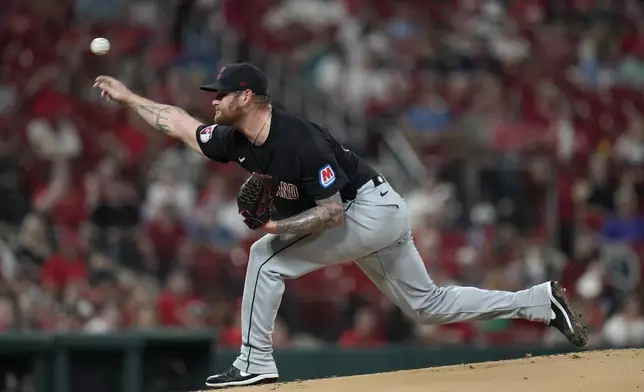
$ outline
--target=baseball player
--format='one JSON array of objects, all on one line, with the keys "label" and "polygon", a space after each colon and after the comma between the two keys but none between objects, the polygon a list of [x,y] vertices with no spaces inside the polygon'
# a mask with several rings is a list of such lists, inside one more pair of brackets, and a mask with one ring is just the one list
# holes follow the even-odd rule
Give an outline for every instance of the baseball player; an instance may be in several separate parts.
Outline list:
[{"label": "baseball player", "polygon": [[284,280],[296,278],[329,265],[354,261],[384,294],[409,316],[420,323],[439,324],[497,318],[520,318],[548,324],[557,329],[575,346],[582,347],[587,343],[587,333],[579,315],[572,309],[561,286],[556,282],[546,282],[518,292],[491,291],[470,287],[437,287],[429,276],[413,242],[406,202],[381,175],[354,153],[344,148],[325,130],[315,123],[272,107],[265,74],[252,64],[238,63],[222,67],[215,82],[200,89],[214,93],[214,124],[203,124],[178,107],[156,103],[135,94],[116,79],[99,75],[94,86],[102,91],[102,96],[131,108],[153,127],[169,136],[182,141],[200,154],[218,162],[235,162],[252,174],[239,190],[238,203],[240,213],[248,227],[267,233],[251,246],[243,293],[241,353],[230,368],[207,379],[206,386],[218,388],[274,382],[278,380],[278,370],[272,354],[271,334],[285,287]]}]

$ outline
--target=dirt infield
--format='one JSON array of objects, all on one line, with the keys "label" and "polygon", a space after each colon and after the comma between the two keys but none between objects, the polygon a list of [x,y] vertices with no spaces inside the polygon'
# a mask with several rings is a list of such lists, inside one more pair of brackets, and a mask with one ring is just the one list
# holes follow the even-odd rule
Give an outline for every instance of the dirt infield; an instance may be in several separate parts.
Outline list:
[{"label": "dirt infield", "polygon": [[480,392],[519,391],[533,392],[554,391],[581,391],[585,392],[602,391],[644,391],[644,350],[611,350],[607,351],[590,351],[564,355],[528,358],[516,360],[471,364],[340,378],[316,380],[231,389],[236,392],[262,392],[266,391],[289,392],[352,392],[356,391],[377,392],[427,392],[451,392],[474,391]]}]

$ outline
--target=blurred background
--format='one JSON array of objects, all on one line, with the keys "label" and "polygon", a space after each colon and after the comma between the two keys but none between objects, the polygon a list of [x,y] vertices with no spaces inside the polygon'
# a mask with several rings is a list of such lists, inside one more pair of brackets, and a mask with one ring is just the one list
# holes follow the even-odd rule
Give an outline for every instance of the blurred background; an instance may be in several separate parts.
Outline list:
[{"label": "blurred background", "polygon": [[[415,240],[433,279],[439,284],[473,285],[492,289],[517,290],[550,279],[560,279],[590,328],[590,347],[644,345],[644,218],[642,207],[644,200],[644,2],[635,0],[83,0],[3,0],[0,33],[0,334],[29,332],[99,334],[133,331],[217,329],[219,346],[235,352],[240,345],[239,309],[248,251],[256,237],[238,217],[234,195],[247,174],[235,166],[212,163],[152,129],[124,109],[103,102],[91,86],[99,73],[118,77],[138,93],[154,100],[179,106],[206,122],[212,121],[211,97],[196,87],[215,76],[221,64],[249,60],[266,70],[275,105],[303,115],[327,127],[343,144],[369,160],[405,197],[411,208]],[[289,282],[273,338],[277,349],[374,348],[408,343],[416,347],[559,347],[562,337],[541,325],[512,320],[415,327],[353,265],[333,266]],[[113,49],[103,57],[89,53],[89,43],[96,35],[110,39]]]}]

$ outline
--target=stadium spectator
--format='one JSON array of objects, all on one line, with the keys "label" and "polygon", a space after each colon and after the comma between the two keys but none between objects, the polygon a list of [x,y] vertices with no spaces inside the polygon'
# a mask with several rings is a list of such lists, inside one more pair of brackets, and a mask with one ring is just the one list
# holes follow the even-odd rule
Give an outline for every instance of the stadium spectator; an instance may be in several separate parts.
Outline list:
[{"label": "stadium spectator", "polygon": [[242,342],[241,319],[241,299],[238,299],[235,303],[235,309],[230,320],[229,325],[225,328],[220,340],[220,344],[224,347],[237,349],[241,346]]},{"label": "stadium spectator", "polygon": [[157,179],[151,182],[148,188],[145,202],[143,207],[145,216],[149,219],[153,219],[163,210],[168,208],[174,211],[178,216],[182,220],[187,217],[194,208],[195,198],[195,192],[192,184],[178,178],[176,174],[171,172],[162,172]]},{"label": "stadium spectator", "polygon": [[206,316],[205,311],[205,305],[199,295],[194,293],[191,280],[186,271],[178,269],[173,271],[169,274],[167,288],[160,294],[157,304],[157,310],[161,325],[168,327],[178,327],[195,328],[203,325]]},{"label": "stadium spectator", "polygon": [[621,188],[616,193],[615,197],[616,209],[616,213],[607,219],[603,231],[605,238],[615,241],[636,241],[644,239],[644,219],[637,214],[637,201],[635,193],[631,189]]},{"label": "stadium spectator", "polygon": [[620,347],[631,346],[638,346],[644,344],[644,315],[642,311],[642,303],[639,297],[633,296],[629,296],[622,304],[622,305],[614,315],[608,319],[604,327],[604,335],[608,343],[614,346]]},{"label": "stadium spectator", "polygon": [[154,218],[147,223],[145,231],[150,240],[155,253],[155,257],[158,261],[157,266],[157,272],[159,277],[163,279],[167,276],[168,272],[175,264],[181,248],[186,238],[186,232],[183,224],[172,205],[163,205],[156,214]]},{"label": "stadium spectator", "polygon": [[19,231],[16,245],[14,247],[14,255],[19,268],[23,270],[30,270],[35,272],[39,276],[41,268],[52,252],[52,244],[45,221],[41,216],[32,213],[25,216]]},{"label": "stadium spectator", "polygon": [[70,231],[64,231],[60,240],[60,245],[57,251],[51,255],[44,263],[42,269],[42,285],[49,291],[53,293],[62,293],[65,289],[67,285],[77,280],[85,280],[88,278],[87,263],[83,250],[81,248],[81,240],[76,232]]},{"label": "stadium spectator", "polygon": [[626,132],[619,136],[615,143],[615,154],[616,158],[626,164],[633,165],[640,165],[644,163],[644,120],[640,117],[636,117],[631,119]]},{"label": "stadium spectator", "polygon": [[351,328],[343,332],[339,339],[339,344],[344,347],[363,348],[380,346],[384,343],[379,326],[377,315],[370,307],[364,307],[356,311],[353,325]]},{"label": "stadium spectator", "polygon": [[15,310],[14,303],[9,297],[2,296],[0,299],[0,332],[7,332],[16,329],[16,327],[20,327],[15,323]]},{"label": "stadium spectator", "polygon": [[603,209],[606,212],[614,210],[614,201],[615,183],[611,179],[609,175],[609,161],[603,156],[599,154],[592,154],[588,160],[588,176],[578,180],[573,191],[573,196],[578,203],[587,204],[591,207]]}]

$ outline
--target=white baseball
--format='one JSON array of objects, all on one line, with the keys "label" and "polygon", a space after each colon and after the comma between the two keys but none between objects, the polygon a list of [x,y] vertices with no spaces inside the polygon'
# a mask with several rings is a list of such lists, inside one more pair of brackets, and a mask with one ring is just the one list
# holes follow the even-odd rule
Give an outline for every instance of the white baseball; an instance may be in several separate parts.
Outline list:
[{"label": "white baseball", "polygon": [[100,37],[93,39],[90,44],[90,48],[91,52],[97,55],[103,55],[107,53],[110,49],[110,43],[108,39]]}]

